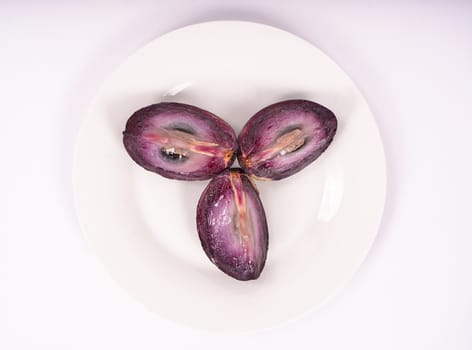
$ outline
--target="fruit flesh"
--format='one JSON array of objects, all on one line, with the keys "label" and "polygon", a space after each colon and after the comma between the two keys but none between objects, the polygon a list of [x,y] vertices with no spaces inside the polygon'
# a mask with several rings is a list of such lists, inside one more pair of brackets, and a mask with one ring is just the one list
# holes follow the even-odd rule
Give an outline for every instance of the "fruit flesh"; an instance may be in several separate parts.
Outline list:
[{"label": "fruit flesh", "polygon": [[202,246],[209,259],[221,270],[232,277],[241,280],[250,280],[258,278],[265,264],[268,246],[268,228],[264,210],[256,189],[248,176],[238,169],[232,169],[225,171],[213,179],[202,194],[197,207],[197,227]]},{"label": "fruit flesh", "polygon": [[237,141],[233,130],[226,122],[214,115],[197,107],[178,103],[161,103],[149,106],[137,111],[129,118],[123,136],[124,146],[133,160],[146,169],[157,173],[168,178],[184,180],[204,180],[212,177],[231,165],[234,160],[237,149]]},{"label": "fruit flesh", "polygon": [[337,126],[337,120],[335,116],[329,109],[314,102],[305,100],[288,100],[271,105],[256,113],[245,125],[238,138],[240,148],[238,158],[240,165],[243,170],[257,179],[266,180],[279,180],[294,174],[307,166],[321,155],[331,143],[336,132]]}]

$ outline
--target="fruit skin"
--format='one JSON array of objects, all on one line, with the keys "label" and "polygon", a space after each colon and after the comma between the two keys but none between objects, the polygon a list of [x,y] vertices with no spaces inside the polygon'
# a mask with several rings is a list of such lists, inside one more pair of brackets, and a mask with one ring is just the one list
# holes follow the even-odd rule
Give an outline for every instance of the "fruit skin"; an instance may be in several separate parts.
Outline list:
[{"label": "fruit skin", "polygon": [[318,103],[306,100],[286,100],[266,107],[258,112],[246,123],[238,137],[239,147],[238,159],[241,167],[245,172],[260,180],[279,180],[295,174],[307,166],[319,157],[331,143],[336,133],[337,127],[337,119],[333,112]]},{"label": "fruit skin", "polygon": [[208,257],[221,271],[238,280],[244,281],[257,279],[264,267],[268,249],[268,228],[265,213],[256,188],[249,177],[239,169],[230,169],[223,172],[214,178],[208,185],[200,197],[197,208],[197,229],[203,249]]},{"label": "fruit skin", "polygon": [[180,103],[163,102],[145,107],[137,111],[128,119],[123,135],[123,143],[128,153],[135,162],[147,170],[157,173],[167,178],[182,180],[205,180],[211,178],[225,169],[231,166],[236,156],[238,146],[236,136],[230,125],[220,118],[209,112],[194,106]]}]

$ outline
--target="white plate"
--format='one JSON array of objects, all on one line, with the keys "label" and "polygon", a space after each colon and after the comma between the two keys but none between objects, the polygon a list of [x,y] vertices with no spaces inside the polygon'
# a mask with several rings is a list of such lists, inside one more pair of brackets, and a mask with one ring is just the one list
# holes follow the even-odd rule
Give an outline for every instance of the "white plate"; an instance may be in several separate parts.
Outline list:
[{"label": "white plate", "polygon": [[[246,22],[222,21],[192,25],[164,35],[139,50],[125,61],[103,85],[87,113],[77,143],[74,170],[74,187],[76,206],[83,232],[116,281],[150,309],[170,319],[200,328],[229,331],[250,330],[274,326],[298,316],[319,306],[344,285],[363,261],[376,235],[383,209],[386,186],[385,162],[382,143],[373,117],[364,98],[348,76],[329,58],[311,44],[289,33],[269,26]],[[141,107],[164,100],[189,103],[211,111],[226,120],[239,132],[247,119],[264,106],[288,98],[305,98],[321,103],[334,111],[339,121],[338,132],[332,144],[320,158],[295,176],[276,182],[257,182],[269,223],[270,236],[268,260],[261,276],[257,281],[241,282],[230,278],[215,268],[205,256],[196,233],[195,215],[198,198],[208,182],[185,182],[166,179],[140,168],[129,158],[122,144],[122,131],[129,116]]]}]

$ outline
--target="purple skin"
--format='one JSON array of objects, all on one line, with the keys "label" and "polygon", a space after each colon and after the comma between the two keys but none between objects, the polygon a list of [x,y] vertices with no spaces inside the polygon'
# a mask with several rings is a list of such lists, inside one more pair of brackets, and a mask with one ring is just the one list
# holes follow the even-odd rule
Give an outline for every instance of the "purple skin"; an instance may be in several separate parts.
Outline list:
[{"label": "purple skin", "polygon": [[265,213],[256,188],[247,175],[239,169],[230,169],[223,172],[214,178],[208,185],[202,194],[197,207],[197,228],[203,249],[211,261],[222,271],[233,278],[243,281],[257,279],[264,267],[268,248],[268,228]]},{"label": "purple skin", "polygon": [[292,175],[306,167],[321,155],[331,143],[336,132],[337,126],[337,120],[334,114],[327,108],[314,102],[305,100],[286,100],[266,107],[255,114],[244,126],[238,138],[239,146],[238,160],[242,169],[247,173],[260,180],[279,180]]},{"label": "purple skin", "polygon": [[137,111],[128,119],[123,136],[123,143],[128,153],[135,162],[147,170],[157,173],[167,178],[183,180],[208,180],[230,166],[234,161],[238,146],[236,136],[232,127],[223,120],[209,112],[194,106],[178,103],[167,103],[163,102],[145,107]]}]

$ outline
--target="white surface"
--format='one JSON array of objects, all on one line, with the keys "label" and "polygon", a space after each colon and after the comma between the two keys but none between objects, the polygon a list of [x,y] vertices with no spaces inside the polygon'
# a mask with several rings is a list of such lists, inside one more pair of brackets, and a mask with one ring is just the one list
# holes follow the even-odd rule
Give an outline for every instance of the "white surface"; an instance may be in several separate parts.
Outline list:
[{"label": "white surface", "polygon": [[[308,42],[276,28],[250,22],[232,21],[215,21],[181,28],[156,39],[125,60],[100,89],[87,112],[78,138],[74,166],[74,191],[80,222],[88,241],[117,282],[149,308],[168,318],[197,328],[230,331],[253,330],[279,325],[321,305],[344,285],[365,258],[377,233],[385,201],[386,176],[383,149],[374,118],[361,94],[346,74],[331,60]],[[208,182],[185,182],[166,179],[143,169],[133,162],[123,147],[122,132],[130,115],[139,108],[164,100],[192,104],[222,116],[238,133],[252,115],[267,105],[289,98],[307,98],[328,107],[338,116],[338,130],[334,141],[323,155],[301,172],[283,181],[257,182],[268,220],[270,240],[267,263],[259,280],[244,283],[229,278],[214,267],[201,249],[195,222],[197,201]]]},{"label": "white surface", "polygon": [[[60,5],[51,1],[41,6],[37,3],[2,2],[0,6],[0,80],[2,101],[1,182],[0,259],[1,263],[0,348],[5,349],[157,349],[220,349],[223,343],[227,349],[256,348],[287,349],[472,349],[472,272],[470,203],[472,170],[470,159],[472,120],[470,116],[472,69],[471,17],[472,4],[466,1],[438,2],[408,2],[380,4],[369,1],[344,2],[290,1],[257,2],[246,0],[226,4],[208,1],[179,2],[162,1]],[[366,97],[376,117],[385,144],[389,181],[386,211],[379,235],[367,259],[355,277],[343,291],[317,312],[277,330],[237,336],[219,335],[191,330],[168,322],[149,312],[115,284],[85,245],[73,213],[70,181],[73,143],[85,108],[103,80],[126,56],[158,35],[186,24],[215,19],[242,19],[260,21],[280,27],[306,38],[332,57],[354,80]]]}]

